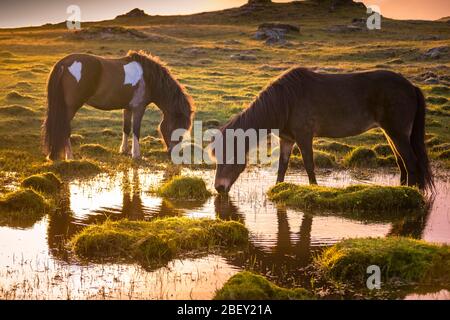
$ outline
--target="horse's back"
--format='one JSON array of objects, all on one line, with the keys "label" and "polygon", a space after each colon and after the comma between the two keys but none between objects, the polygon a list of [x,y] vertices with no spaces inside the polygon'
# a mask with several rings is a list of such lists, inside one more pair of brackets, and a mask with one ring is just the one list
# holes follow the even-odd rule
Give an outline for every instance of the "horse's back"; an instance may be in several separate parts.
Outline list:
[{"label": "horse's back", "polygon": [[402,113],[406,113],[405,118],[408,118],[408,114],[415,115],[415,87],[405,78],[399,74],[389,71],[379,70],[355,73],[337,74],[327,74],[317,73],[304,68],[298,68],[291,71],[297,74],[298,82],[298,88],[301,93],[301,101],[294,107],[298,112],[299,118],[304,115],[314,123],[314,131],[317,136],[342,137],[356,135],[378,126],[388,117],[399,117]]},{"label": "horse's back", "polygon": [[125,75],[124,66],[131,61],[129,57],[110,59],[88,54],[80,54],[76,53],[65,56],[54,66],[64,68],[64,83],[65,93],[75,104],[78,100],[98,108],[108,110],[127,107],[133,95],[134,89],[129,86],[124,86]]}]

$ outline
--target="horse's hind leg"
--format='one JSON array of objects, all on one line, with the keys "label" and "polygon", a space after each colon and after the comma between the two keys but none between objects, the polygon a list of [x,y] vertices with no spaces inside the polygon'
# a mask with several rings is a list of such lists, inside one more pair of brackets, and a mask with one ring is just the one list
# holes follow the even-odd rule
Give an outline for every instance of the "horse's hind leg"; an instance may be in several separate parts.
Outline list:
[{"label": "horse's hind leg", "polygon": [[280,139],[280,150],[279,161],[278,170],[277,183],[283,182],[284,181],[286,172],[288,167],[290,155],[291,155],[292,149],[294,142],[283,139]]},{"label": "horse's hind leg", "polygon": [[386,133],[386,138],[396,159],[397,166],[399,167],[401,175],[400,177],[401,185],[406,185],[407,183],[407,171],[405,166],[399,153],[396,149],[394,144],[389,136]]},{"label": "horse's hind leg", "polygon": [[144,107],[134,108],[133,111],[133,132],[132,153],[132,158],[135,159],[139,159],[141,155],[140,150],[139,141],[140,135],[140,131],[142,119],[145,112],[145,105]]},{"label": "horse's hind leg", "polygon": [[129,152],[128,142],[128,138],[131,132],[131,127],[132,113],[130,110],[124,109],[123,112],[123,127],[122,142],[120,148],[120,153],[125,154]]},{"label": "horse's hind leg", "polygon": [[407,186],[413,186],[417,185],[418,181],[417,173],[417,159],[411,146],[409,137],[403,134],[399,135],[392,134],[388,133],[388,134],[395,146],[395,148],[399,154],[403,163],[406,168],[407,174]]},{"label": "horse's hind leg", "polygon": [[296,141],[301,151],[304,165],[306,171],[308,175],[309,181],[309,183],[313,185],[317,185],[317,182],[314,169],[313,150],[313,140],[312,136],[307,135],[300,137],[296,137]]}]

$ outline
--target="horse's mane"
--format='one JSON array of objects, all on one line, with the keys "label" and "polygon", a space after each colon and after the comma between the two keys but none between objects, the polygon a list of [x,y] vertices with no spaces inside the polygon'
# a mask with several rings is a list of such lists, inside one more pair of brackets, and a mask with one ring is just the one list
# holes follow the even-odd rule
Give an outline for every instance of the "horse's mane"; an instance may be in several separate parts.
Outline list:
[{"label": "horse's mane", "polygon": [[[234,117],[220,129],[222,136],[226,137],[225,130],[230,129],[241,129],[246,130],[251,128],[258,129],[267,129],[269,134],[271,129],[279,129],[281,132],[288,122],[291,108],[298,104],[300,100],[301,90],[301,73],[306,70],[302,68],[294,68],[287,71],[270,83],[267,87],[262,90],[251,104],[243,111]],[[210,156],[215,159],[215,150],[210,150]]]},{"label": "horse's mane", "polygon": [[302,68],[294,68],[287,71],[277,78],[261,91],[249,107],[229,121],[221,130],[242,128],[243,130],[251,128],[262,129],[277,129],[282,130],[288,121],[291,107],[295,106],[299,102],[301,92],[300,88]]},{"label": "horse's mane", "polygon": [[129,51],[127,56],[141,64],[144,70],[144,76],[146,83],[150,86],[155,103],[161,108],[163,112],[170,114],[174,116],[183,118],[188,122],[188,126],[182,126],[186,128],[190,127],[191,122],[194,111],[194,104],[192,99],[185,89],[172,75],[170,71],[164,63],[157,57],[143,51]]}]

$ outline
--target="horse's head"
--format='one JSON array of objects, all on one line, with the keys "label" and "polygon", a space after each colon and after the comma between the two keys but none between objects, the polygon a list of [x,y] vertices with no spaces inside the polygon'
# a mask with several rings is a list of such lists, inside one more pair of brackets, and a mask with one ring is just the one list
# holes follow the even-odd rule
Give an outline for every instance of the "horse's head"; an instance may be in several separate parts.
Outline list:
[{"label": "horse's head", "polygon": [[[191,127],[191,117],[184,114],[164,113],[164,117],[160,124],[159,129],[163,139],[168,151],[169,155],[174,147],[181,142],[183,138],[189,131]],[[180,130],[180,134],[174,134],[176,130]]]},{"label": "horse's head", "polygon": [[167,67],[158,58],[140,51],[128,53],[134,60],[139,62],[143,65],[145,81],[147,86],[147,93],[149,97],[149,101],[157,105],[164,115],[162,122],[160,124],[159,129],[168,151],[170,155],[172,148],[182,140],[182,136],[176,139],[172,139],[172,134],[178,129],[187,133],[190,129],[195,107],[192,99],[181,84],[175,79]]},{"label": "horse's head", "polygon": [[[232,186],[240,175],[245,170],[247,162],[246,154],[242,154],[242,152],[246,153],[245,149],[243,150],[239,145],[235,136],[229,137],[222,134],[225,130],[222,130],[220,134],[215,137],[213,142],[214,148],[212,151],[212,155],[216,160],[215,189],[220,193],[228,193]],[[233,143],[231,147],[229,143]]]}]

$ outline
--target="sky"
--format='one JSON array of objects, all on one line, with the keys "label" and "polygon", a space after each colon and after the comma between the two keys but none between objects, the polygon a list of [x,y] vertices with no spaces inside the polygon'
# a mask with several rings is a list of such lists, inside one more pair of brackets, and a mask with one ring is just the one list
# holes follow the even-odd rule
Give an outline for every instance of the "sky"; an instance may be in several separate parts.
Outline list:
[{"label": "sky", "polygon": [[[81,21],[96,21],[109,19],[129,11],[134,8],[141,8],[149,14],[169,15],[174,14],[187,14],[221,9],[239,6],[247,2],[247,0],[0,0],[0,27],[13,27],[39,25],[64,21],[70,16],[66,12],[66,8],[73,3],[81,8]],[[383,16],[399,19],[417,19],[434,20],[446,16],[450,16],[450,0],[359,0],[367,5],[379,5]],[[275,2],[288,2],[292,0],[275,0]]]}]

